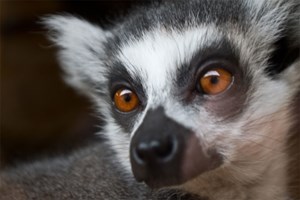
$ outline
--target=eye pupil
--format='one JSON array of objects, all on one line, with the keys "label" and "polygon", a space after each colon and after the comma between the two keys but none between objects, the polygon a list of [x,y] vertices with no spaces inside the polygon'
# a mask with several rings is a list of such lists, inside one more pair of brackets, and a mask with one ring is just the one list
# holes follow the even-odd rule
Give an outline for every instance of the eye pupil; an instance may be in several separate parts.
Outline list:
[{"label": "eye pupil", "polygon": [[217,76],[212,76],[210,79],[211,84],[215,85],[218,84],[219,80],[219,77]]},{"label": "eye pupil", "polygon": [[131,95],[129,94],[125,94],[124,97],[123,97],[125,102],[130,102],[131,100]]}]

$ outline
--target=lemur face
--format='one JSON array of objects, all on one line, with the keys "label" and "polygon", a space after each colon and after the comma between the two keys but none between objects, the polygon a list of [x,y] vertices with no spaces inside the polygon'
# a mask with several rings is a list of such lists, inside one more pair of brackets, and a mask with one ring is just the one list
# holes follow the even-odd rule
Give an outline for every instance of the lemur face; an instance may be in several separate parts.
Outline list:
[{"label": "lemur face", "polygon": [[232,132],[232,127],[227,125],[237,126],[242,110],[246,109],[248,85],[243,80],[252,81],[247,71],[239,66],[238,56],[234,48],[230,43],[228,38],[220,33],[213,26],[201,27],[194,27],[189,30],[180,32],[174,31],[168,32],[164,30],[158,29],[145,35],[142,39],[122,47],[118,56],[119,68],[123,68],[122,77],[113,77],[111,81],[112,95],[116,92],[125,93],[121,97],[125,105],[129,105],[136,97],[138,101],[129,112],[123,111],[118,103],[119,96],[114,96],[113,108],[116,121],[126,131],[131,135],[130,152],[131,165],[136,178],[156,187],[177,184],[193,178],[201,173],[218,167],[225,162],[225,155],[221,152],[226,150],[217,145],[218,138],[225,134],[240,134]]},{"label": "lemur face", "polygon": [[[83,20],[70,16],[49,17],[46,22],[55,33],[52,38],[62,49],[60,53],[60,60],[66,72],[66,79],[68,83],[93,99],[99,111],[105,118],[106,124],[102,134],[106,134],[122,164],[133,173],[137,180],[146,182],[151,187],[161,187],[181,185],[219,171],[228,173],[231,178],[243,181],[243,174],[249,178],[258,176],[265,170],[260,161],[273,158],[276,150],[283,148],[289,126],[290,112],[289,107],[292,97],[299,88],[292,80],[299,80],[299,69],[296,62],[299,45],[289,44],[293,37],[289,34],[288,24],[293,22],[288,16],[293,4],[289,2],[249,1],[237,1],[184,1],[168,2],[134,14],[112,30],[106,31]],[[293,55],[289,61],[276,57],[279,53],[286,56],[285,48]]]}]

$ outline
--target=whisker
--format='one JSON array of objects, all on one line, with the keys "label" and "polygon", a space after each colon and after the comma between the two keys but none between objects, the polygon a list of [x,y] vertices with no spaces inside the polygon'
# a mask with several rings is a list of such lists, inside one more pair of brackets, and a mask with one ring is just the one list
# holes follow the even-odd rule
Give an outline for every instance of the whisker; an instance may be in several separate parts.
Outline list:
[{"label": "whisker", "polygon": [[265,114],[257,118],[251,120],[249,119],[252,115],[253,117],[253,114],[255,111],[252,112],[246,120],[247,120],[247,122],[251,124],[252,123],[258,120],[265,119],[263,118],[274,116],[278,116],[276,115],[282,112],[282,110],[278,110],[267,114]]},{"label": "whisker", "polygon": [[255,133],[251,133],[251,135],[258,136],[269,139],[275,142],[282,143],[286,141],[282,141],[274,138],[268,135],[264,135]]},{"label": "whisker", "polygon": [[253,122],[250,124],[243,125],[242,128],[244,130],[250,130],[262,125],[271,124],[269,123],[282,121],[285,119],[279,118],[273,118],[270,120],[259,120],[258,118],[257,122]]}]

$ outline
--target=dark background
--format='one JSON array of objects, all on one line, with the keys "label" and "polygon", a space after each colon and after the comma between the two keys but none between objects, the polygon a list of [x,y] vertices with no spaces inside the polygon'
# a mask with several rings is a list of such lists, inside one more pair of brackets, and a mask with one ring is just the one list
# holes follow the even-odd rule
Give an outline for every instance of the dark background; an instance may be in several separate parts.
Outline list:
[{"label": "dark background", "polygon": [[147,3],[139,1],[57,1],[41,0],[31,1],[1,0],[1,18],[1,55],[0,59],[1,91],[1,122],[0,159],[2,168],[46,156],[53,156],[63,153],[67,153],[76,148],[94,141],[102,139],[94,135],[101,125],[101,121],[93,113],[93,108],[85,97],[79,95],[71,88],[65,85],[61,77],[61,72],[55,57],[55,49],[47,39],[47,31],[38,22],[41,17],[50,14],[69,13],[82,16],[90,21],[97,22],[101,25],[111,24],[116,18],[129,12],[128,10],[138,4]]}]

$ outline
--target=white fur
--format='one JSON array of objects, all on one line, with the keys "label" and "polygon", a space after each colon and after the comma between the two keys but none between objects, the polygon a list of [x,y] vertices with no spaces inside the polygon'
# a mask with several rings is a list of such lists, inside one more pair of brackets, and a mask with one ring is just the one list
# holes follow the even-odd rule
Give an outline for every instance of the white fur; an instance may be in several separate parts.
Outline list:
[{"label": "white fur", "polygon": [[[142,77],[142,80],[146,81],[146,85],[151,91],[154,87],[158,91],[159,99],[161,99],[161,95],[165,95],[161,91],[167,90],[166,86],[170,80],[168,80],[170,74],[174,73],[178,67],[186,61],[189,61],[199,48],[210,44],[217,37],[217,33],[213,27],[205,26],[207,27],[199,27],[193,28],[182,33],[174,31],[168,32],[163,29],[159,28],[147,33],[139,40],[126,43],[126,46],[121,47],[121,53],[118,58],[126,65],[126,67],[132,74],[137,73]],[[154,96],[150,98],[154,98]]]},{"label": "white fur", "polygon": [[[171,31],[173,32],[168,32],[162,29],[158,28],[144,35],[140,40],[128,42],[125,46],[121,47],[121,52],[119,58],[132,75],[138,74],[141,79],[146,90],[148,102],[145,112],[149,109],[153,109],[160,105],[165,105],[168,116],[173,119],[181,123],[182,123],[182,119],[180,119],[180,105],[178,105],[178,111],[174,111],[174,104],[177,104],[168,97],[172,95],[170,92],[170,85],[172,85],[172,80],[179,67],[183,64],[189,62],[196,52],[202,47],[210,45],[212,42],[217,41],[220,37],[220,35],[213,25],[209,26],[203,27],[197,27],[181,32]],[[191,127],[193,122],[189,125],[187,120],[184,126]],[[135,126],[138,127],[139,123]]]},{"label": "white fur", "polygon": [[[98,26],[81,19],[71,16],[52,16],[44,19],[44,22],[50,30],[49,34],[50,38],[56,45],[60,47],[59,60],[67,75],[65,80],[72,86],[79,89],[80,92],[90,95],[89,90],[83,82],[82,77],[87,76],[92,81],[100,84],[105,80],[100,78],[104,72],[103,62],[101,58],[103,51],[103,42],[112,36],[111,33],[103,30]],[[93,54],[90,50],[97,52],[97,55]],[[83,72],[82,69],[86,69]]]}]

